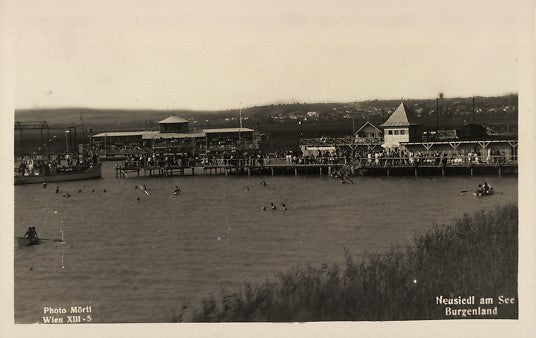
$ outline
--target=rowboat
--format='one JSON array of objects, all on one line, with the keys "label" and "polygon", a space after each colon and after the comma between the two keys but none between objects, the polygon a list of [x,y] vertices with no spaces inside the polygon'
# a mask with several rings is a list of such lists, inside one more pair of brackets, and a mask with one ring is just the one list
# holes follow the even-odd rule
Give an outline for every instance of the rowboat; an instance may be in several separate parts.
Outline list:
[{"label": "rowboat", "polygon": [[472,194],[477,197],[481,197],[486,196],[493,195],[494,193],[493,189],[489,189],[491,190],[484,191],[478,192],[480,191],[476,191]]},{"label": "rowboat", "polygon": [[29,239],[25,237],[15,237],[15,239],[17,242],[19,246],[28,246],[40,244],[47,243],[51,242],[64,243],[61,239],[39,239],[37,243],[32,244],[30,239]]},{"label": "rowboat", "polygon": [[57,182],[81,180],[93,179],[102,177],[102,164],[100,163],[82,166],[75,166],[63,169],[54,174],[46,175],[32,175],[24,176],[16,175],[14,178],[14,185],[32,184],[41,183]]}]

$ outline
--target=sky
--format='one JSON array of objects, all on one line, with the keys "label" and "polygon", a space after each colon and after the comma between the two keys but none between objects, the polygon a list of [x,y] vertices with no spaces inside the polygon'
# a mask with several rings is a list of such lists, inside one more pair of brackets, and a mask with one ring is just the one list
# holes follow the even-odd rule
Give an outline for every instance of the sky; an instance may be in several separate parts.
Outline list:
[{"label": "sky", "polygon": [[205,1],[138,1],[90,1],[66,0],[34,1],[18,0],[3,6],[11,20],[9,31],[13,44],[15,108],[85,107],[99,108],[216,110],[276,103],[313,102],[349,102],[369,99],[432,98],[443,92],[448,97],[480,95],[489,96],[517,92],[520,21],[524,13],[506,1],[386,1],[279,1]]}]

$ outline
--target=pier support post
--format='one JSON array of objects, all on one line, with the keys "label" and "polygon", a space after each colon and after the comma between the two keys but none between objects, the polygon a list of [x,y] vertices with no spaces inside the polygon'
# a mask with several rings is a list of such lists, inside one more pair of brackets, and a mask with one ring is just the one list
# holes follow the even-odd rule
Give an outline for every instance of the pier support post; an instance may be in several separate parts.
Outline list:
[{"label": "pier support post", "polygon": [[502,174],[501,166],[498,166],[498,175],[501,176]]},{"label": "pier support post", "polygon": [[441,168],[442,176],[445,176],[445,169],[443,168]]},{"label": "pier support post", "polygon": [[190,168],[192,169],[192,176],[196,175],[195,174],[195,170],[194,167]]},{"label": "pier support post", "polygon": [[473,169],[471,166],[470,171],[470,175],[473,176]]},{"label": "pier support post", "polygon": [[414,170],[414,175],[417,176],[418,176],[418,171],[416,167]]},{"label": "pier support post", "polygon": [[321,177],[322,175],[322,167],[319,167],[319,171]]},{"label": "pier support post", "polygon": [[328,175],[331,176],[331,166],[328,166]]},{"label": "pier support post", "polygon": [[389,176],[390,176],[390,172],[389,169],[386,169],[386,175]]},{"label": "pier support post", "polygon": [[271,167],[271,175],[274,176],[274,169],[275,168]]},{"label": "pier support post", "polygon": [[247,169],[247,172],[248,176],[251,176],[251,170],[249,166]]},{"label": "pier support post", "polygon": [[294,169],[295,176],[297,176],[298,175],[297,168],[296,166]]}]

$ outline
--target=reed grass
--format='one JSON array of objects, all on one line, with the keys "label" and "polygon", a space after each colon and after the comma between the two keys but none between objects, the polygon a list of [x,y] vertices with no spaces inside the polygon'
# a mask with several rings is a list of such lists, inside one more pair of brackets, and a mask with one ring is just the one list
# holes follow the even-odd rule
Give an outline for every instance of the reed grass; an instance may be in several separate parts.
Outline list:
[{"label": "reed grass", "polygon": [[[191,307],[185,306],[171,318],[172,321],[205,322],[276,322],[398,320],[444,319],[444,307],[436,305],[436,296],[453,297],[461,296],[496,297],[503,295],[517,297],[518,223],[518,205],[510,204],[491,210],[483,210],[471,216],[466,214],[451,225],[436,227],[432,230],[416,236],[413,244],[403,249],[393,249],[386,253],[375,255],[360,263],[355,262],[347,251],[344,266],[299,266],[279,274],[277,280],[256,284],[247,283],[240,291],[232,292],[223,289],[220,295],[207,297],[198,305]],[[503,308],[497,318],[518,318],[517,305]]]}]

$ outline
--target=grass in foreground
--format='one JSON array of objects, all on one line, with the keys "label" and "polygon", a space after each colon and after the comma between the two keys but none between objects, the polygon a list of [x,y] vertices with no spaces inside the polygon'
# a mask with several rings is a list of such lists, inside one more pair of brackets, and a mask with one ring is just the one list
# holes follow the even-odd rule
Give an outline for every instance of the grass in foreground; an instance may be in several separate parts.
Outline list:
[{"label": "grass in foreground", "polygon": [[[246,284],[242,290],[233,293],[223,290],[220,297],[208,297],[197,307],[184,307],[171,321],[214,322],[279,322],[440,319],[444,318],[445,307],[436,304],[436,296],[453,297],[463,296],[492,297],[496,300],[501,295],[517,298],[518,220],[518,205],[507,205],[490,211],[486,210],[458,219],[454,225],[439,227],[415,238],[415,243],[402,251],[394,249],[386,253],[374,256],[362,263],[355,263],[347,253],[345,266],[296,267],[278,275],[278,281],[259,284]],[[502,308],[496,318],[518,318],[518,309],[517,305]]]}]

